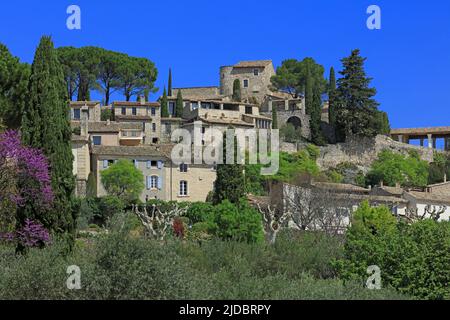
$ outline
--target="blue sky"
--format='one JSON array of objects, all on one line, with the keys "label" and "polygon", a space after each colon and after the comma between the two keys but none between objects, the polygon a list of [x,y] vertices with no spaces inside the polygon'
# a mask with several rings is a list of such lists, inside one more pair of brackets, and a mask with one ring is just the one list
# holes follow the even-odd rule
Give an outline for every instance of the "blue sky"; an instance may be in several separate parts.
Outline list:
[{"label": "blue sky", "polygon": [[[337,71],[341,69],[340,59],[348,55],[353,48],[360,48],[364,56],[368,57],[366,69],[378,91],[377,99],[381,104],[380,108],[388,113],[393,127],[427,126],[450,125],[450,0],[415,1],[395,0],[337,0],[223,1],[206,0],[180,1],[129,0],[125,1],[86,0],[30,1],[17,0],[0,3],[0,41],[9,47],[13,54],[20,57],[22,61],[31,62],[40,37],[45,34],[52,35],[56,46],[79,46],[92,45],[148,58],[154,61],[159,71],[157,86],[161,88],[167,83],[168,68],[172,66],[174,87],[218,85],[219,66],[233,64],[241,60],[272,59],[276,67],[285,59],[311,57],[328,68],[333,65]],[[71,3],[81,7],[82,29],[78,31],[71,31],[66,28],[66,9]],[[381,7],[382,13],[382,30],[369,30],[366,26],[366,8],[373,3]]]}]

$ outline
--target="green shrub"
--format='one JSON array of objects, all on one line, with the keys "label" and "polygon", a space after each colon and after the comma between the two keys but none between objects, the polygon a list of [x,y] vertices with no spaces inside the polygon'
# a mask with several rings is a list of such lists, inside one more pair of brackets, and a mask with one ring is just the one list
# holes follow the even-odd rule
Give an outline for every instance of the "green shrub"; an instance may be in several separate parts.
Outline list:
[{"label": "green shrub", "polygon": [[343,259],[337,261],[336,265],[341,276],[345,279],[358,279],[363,282],[367,277],[366,271],[368,266],[377,265],[380,269],[383,286],[392,286],[402,293],[424,299],[450,299],[450,271],[448,267],[450,263],[450,222],[443,222],[439,223],[431,220],[422,221],[409,225],[401,223],[393,226],[391,222],[384,218],[365,215],[367,220],[355,223],[348,232]]},{"label": "green shrub", "polygon": [[251,242],[257,242],[265,240],[262,226],[262,219],[260,214],[254,209],[250,207],[246,201],[242,200],[238,206],[234,205],[226,199],[223,202],[215,207],[215,216],[214,220],[217,225],[217,236],[223,239],[233,239]]}]

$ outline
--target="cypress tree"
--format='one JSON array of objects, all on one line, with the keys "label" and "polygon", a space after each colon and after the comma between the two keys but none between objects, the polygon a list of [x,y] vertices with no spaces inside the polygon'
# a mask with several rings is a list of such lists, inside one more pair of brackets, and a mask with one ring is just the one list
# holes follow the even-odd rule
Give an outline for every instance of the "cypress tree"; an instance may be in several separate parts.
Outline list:
[{"label": "cypress tree", "polygon": [[235,101],[240,102],[242,98],[241,93],[241,86],[240,81],[239,79],[235,79],[233,83],[233,89],[232,100]]},{"label": "cypress tree", "polygon": [[168,103],[167,96],[166,88],[164,87],[163,95],[161,99],[161,117],[165,117],[165,118],[169,117]]},{"label": "cypress tree", "polygon": [[176,107],[175,113],[175,117],[180,118],[182,117],[183,113],[183,100],[181,90],[178,90],[177,94]]},{"label": "cypress tree", "polygon": [[[236,163],[230,164],[226,163],[226,136],[224,133],[223,144],[223,164],[217,164],[217,178],[214,187],[213,203],[218,204],[225,200],[229,200],[231,203],[238,204],[240,200],[245,194],[245,181],[243,172],[244,166]],[[237,140],[234,136],[234,162],[236,162],[237,148]]]},{"label": "cypress tree", "polygon": [[334,97],[336,90],[336,82],[335,71],[333,67],[332,66],[330,70],[329,85],[328,91],[329,101],[329,121],[330,125],[334,126],[335,124],[336,118],[334,104]]},{"label": "cypress tree", "polygon": [[[42,37],[33,61],[29,86],[29,101],[23,114],[22,131],[22,138],[25,145],[41,149],[49,160],[51,171],[52,188],[54,195],[53,207],[50,213],[44,217],[41,222],[52,231],[65,234],[69,244],[73,244],[75,227],[76,213],[72,205],[75,182],[73,174],[73,156],[71,148],[71,132],[69,118],[69,108],[62,66],[57,58],[57,54],[50,36]],[[23,223],[26,218],[22,215],[19,219],[19,223]]]},{"label": "cypress tree", "polygon": [[169,72],[168,85],[168,96],[171,97],[172,95],[172,73],[171,68],[169,68]]},{"label": "cypress tree", "polygon": [[276,107],[272,107],[272,129],[278,129],[278,124],[277,111]]},{"label": "cypress tree", "polygon": [[313,113],[313,80],[310,72],[308,71],[306,79],[305,88],[305,109],[307,114],[310,115]]}]

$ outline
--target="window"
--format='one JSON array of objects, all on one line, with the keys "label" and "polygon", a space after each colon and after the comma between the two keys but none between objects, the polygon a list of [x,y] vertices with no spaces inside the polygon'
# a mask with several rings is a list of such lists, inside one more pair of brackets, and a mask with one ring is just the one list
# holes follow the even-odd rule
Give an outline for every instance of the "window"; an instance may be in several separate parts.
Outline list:
[{"label": "window", "polygon": [[204,109],[211,109],[211,103],[202,102],[201,104],[201,108]]},{"label": "window", "polygon": [[122,115],[126,115],[126,108],[124,107],[121,108],[121,113]]},{"label": "window", "polygon": [[250,106],[246,106],[245,109],[245,114],[250,114],[251,115],[252,114],[252,110],[253,110],[251,106],[249,107]]},{"label": "window", "polygon": [[158,176],[151,176],[150,184],[150,188],[153,189],[157,189],[158,185]]},{"label": "window", "polygon": [[184,173],[188,172],[188,165],[183,163],[183,164],[180,165],[180,172]]},{"label": "window", "polygon": [[138,108],[134,107],[132,109],[132,115],[135,116],[137,115],[137,109]]},{"label": "window", "polygon": [[157,108],[153,107],[151,109],[151,115],[154,116],[156,115],[156,109]]},{"label": "window", "polygon": [[76,120],[80,120],[81,116],[81,110],[79,109],[74,109],[73,112],[73,118]]},{"label": "window", "polygon": [[206,127],[202,127],[201,129],[201,133],[204,134],[206,133]]},{"label": "window", "polygon": [[169,114],[173,116],[175,115],[175,103],[173,102],[169,102]]},{"label": "window", "polygon": [[191,102],[191,110],[195,110],[198,109],[198,102]]},{"label": "window", "polygon": [[259,70],[258,69],[254,69],[253,72],[254,72],[254,76],[258,76],[259,74]]},{"label": "window", "polygon": [[151,166],[152,168],[156,168],[157,167],[157,163],[159,162],[155,161],[151,161]]},{"label": "window", "polygon": [[158,138],[152,138],[152,143],[154,144],[158,144],[159,140]]},{"label": "window", "polygon": [[180,186],[179,195],[182,196],[187,196],[188,194],[188,182],[183,180],[184,181],[180,181]]},{"label": "window", "polygon": [[155,132],[156,132],[156,123],[152,123],[152,131]]},{"label": "window", "polygon": [[247,79],[243,81],[243,84],[244,88],[248,88],[249,86],[249,79],[248,81]]},{"label": "window", "polygon": [[103,137],[99,136],[94,136],[92,137],[93,141],[93,144],[96,146],[100,146],[101,144],[102,139],[101,138]]}]

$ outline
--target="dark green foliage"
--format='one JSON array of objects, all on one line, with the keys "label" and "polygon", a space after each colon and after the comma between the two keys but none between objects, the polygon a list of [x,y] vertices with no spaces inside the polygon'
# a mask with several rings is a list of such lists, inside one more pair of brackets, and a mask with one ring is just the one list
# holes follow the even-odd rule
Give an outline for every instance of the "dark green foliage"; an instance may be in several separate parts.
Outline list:
[{"label": "dark green foliage", "polygon": [[[42,150],[49,160],[51,169],[52,187],[55,197],[53,210],[44,217],[33,217],[42,222],[48,228],[56,232],[74,234],[76,210],[72,210],[72,198],[75,186],[75,180],[73,174],[73,156],[70,143],[71,131],[68,117],[69,109],[64,82],[63,71],[50,37],[43,37],[37,49],[33,63],[29,86],[29,101],[24,112],[22,122],[22,139],[25,144]],[[19,218],[19,223],[23,223],[24,219],[37,213],[27,212],[25,207]]]},{"label": "dark green foliage", "polygon": [[292,143],[300,142],[304,140],[303,137],[301,127],[295,128],[293,124],[289,123],[288,123],[286,124],[280,128],[280,134],[283,139],[287,142]]},{"label": "dark green foliage", "polygon": [[272,110],[272,129],[278,129],[278,120],[277,111],[276,107],[273,107]]},{"label": "dark green foliage", "polygon": [[404,187],[425,187],[428,183],[428,174],[429,166],[426,161],[422,161],[417,153],[412,152],[408,157],[401,154],[394,153],[388,150],[383,150],[379,155],[377,160],[373,163],[370,171],[367,176],[367,182],[371,185],[377,185],[382,181],[389,186],[394,186],[398,183]]},{"label": "dark green foliage", "polygon": [[231,239],[249,242],[262,242],[264,239],[264,235],[262,225],[262,217],[256,210],[250,207],[246,201],[242,200],[238,205],[233,205],[229,200],[225,200],[215,207],[215,212],[214,221],[217,226],[217,236],[222,239],[227,240],[231,240]]},{"label": "dark green foliage", "polygon": [[450,261],[450,222],[439,223],[431,220],[425,220],[409,225],[401,223],[397,224],[387,208],[375,209],[369,209],[366,204],[355,217],[355,222],[348,232],[345,248],[345,258],[337,263],[340,269],[341,276],[347,279],[359,279],[364,282],[367,277],[366,268],[371,265],[377,265],[382,272],[381,277],[383,287],[392,286],[402,293],[410,295],[423,299],[450,299],[450,272],[448,268]]},{"label": "dark green foliage", "polygon": [[113,114],[112,109],[108,108],[101,111],[101,121],[113,120]]},{"label": "dark green foliage", "polygon": [[90,224],[94,223],[98,225],[106,225],[109,220],[116,215],[124,211],[126,204],[123,200],[115,196],[107,196],[99,198],[91,197],[85,199],[81,199],[80,208],[80,213],[78,218],[77,223],[79,229],[84,229]]},{"label": "dark green foliage", "polygon": [[3,120],[3,124],[8,128],[15,129],[20,127],[21,123],[22,113],[25,107],[26,102],[28,98],[28,86],[30,71],[29,65],[20,63],[19,59],[12,56],[6,46],[0,43],[0,121]]},{"label": "dark green foliage", "polygon": [[166,88],[164,87],[163,95],[160,101],[161,107],[161,117],[165,118],[169,117],[168,103],[167,96]]},{"label": "dark green foliage", "polygon": [[[344,285],[341,280],[333,278],[333,271],[330,265],[332,260],[341,257],[340,241],[318,235],[299,235],[281,234],[275,246],[243,242],[215,240],[201,243],[193,242],[167,241],[164,245],[160,242],[133,238],[127,235],[128,228],[126,224],[120,231],[94,238],[89,244],[79,240],[72,254],[65,258],[61,256],[57,245],[41,250],[32,249],[27,257],[15,258],[13,248],[0,246],[0,299],[80,299],[84,300],[99,299],[118,300],[141,299],[272,299],[400,299],[405,297],[390,290],[369,290],[360,285],[350,281]],[[78,265],[82,271],[81,282],[82,286],[81,290],[67,290],[66,285],[68,265]]]},{"label": "dark green foliage", "polygon": [[126,203],[130,203],[137,200],[145,187],[144,182],[144,177],[141,171],[135,167],[135,165],[129,160],[121,159],[107,169],[101,172],[101,181],[108,193],[109,194],[119,198]]},{"label": "dark green foliage", "polygon": [[133,96],[143,95],[148,99],[149,93],[155,91],[154,85],[157,75],[157,71],[153,62],[144,58],[131,57],[125,54],[111,51],[96,47],[84,47],[80,48],[68,47],[62,47],[58,49],[59,59],[63,66],[66,83],[66,88],[69,99],[73,99],[74,95],[77,94],[77,100],[81,101],[90,100],[90,90],[95,89],[104,95],[104,105],[108,104],[112,93],[119,90],[124,94],[126,101],[130,101]]},{"label": "dark green foliage", "polygon": [[388,116],[389,115],[385,112],[380,111],[375,115],[377,115],[378,129],[378,133],[383,135],[387,135],[389,136],[391,131],[390,124]]},{"label": "dark green foliage", "polygon": [[352,135],[367,136],[371,137],[382,132],[380,126],[378,104],[373,97],[376,95],[376,89],[370,87],[371,78],[367,77],[364,68],[364,63],[366,59],[360,56],[360,50],[357,49],[352,51],[349,57],[342,59],[344,69],[339,73],[343,76],[338,81],[338,86],[333,103],[336,113],[336,131],[338,141],[344,141],[348,135]]},{"label": "dark green foliage", "polygon": [[175,117],[180,118],[182,117],[183,113],[183,99],[182,95],[181,90],[178,90],[176,103],[175,116]]},{"label": "dark green foliage", "polygon": [[238,101],[238,102],[242,100],[241,91],[241,84],[239,79],[235,79],[233,83],[233,92],[232,97],[233,101]]},{"label": "dark green foliage", "polygon": [[335,71],[333,67],[331,67],[330,72],[328,87],[329,108],[329,121],[330,125],[334,127],[336,124],[336,113],[335,106],[334,101],[335,103],[336,87],[336,80]]},{"label": "dark green foliage", "polygon": [[306,58],[301,61],[293,59],[283,61],[282,66],[277,68],[276,75],[272,77],[271,81],[274,88],[291,94],[295,97],[301,96],[305,96],[306,113],[311,116],[310,127],[311,128],[312,142],[320,145],[325,143],[321,130],[322,94],[327,91],[327,84],[324,78],[324,67],[316,63],[314,59],[310,58]]},{"label": "dark green foliage", "polygon": [[447,182],[450,177],[450,157],[448,154],[447,156],[442,153],[436,152],[434,155],[434,161],[430,164],[429,171],[429,178],[428,180],[429,184],[433,184],[440,183],[444,182],[446,176],[447,180]]},{"label": "dark green foliage", "polygon": [[223,200],[227,200],[234,204],[239,203],[240,199],[244,197],[245,193],[245,184],[243,171],[244,167],[242,164],[237,164],[237,160],[236,156],[237,152],[237,138],[234,139],[234,160],[232,164],[226,163],[226,144],[226,138],[224,133],[223,154],[222,152],[223,160],[223,164],[217,164],[217,177],[214,186],[214,204],[220,204]]},{"label": "dark green foliage", "polygon": [[168,84],[168,96],[171,97],[172,95],[172,71],[170,67],[169,69]]}]

